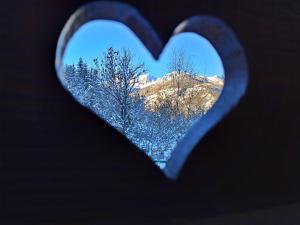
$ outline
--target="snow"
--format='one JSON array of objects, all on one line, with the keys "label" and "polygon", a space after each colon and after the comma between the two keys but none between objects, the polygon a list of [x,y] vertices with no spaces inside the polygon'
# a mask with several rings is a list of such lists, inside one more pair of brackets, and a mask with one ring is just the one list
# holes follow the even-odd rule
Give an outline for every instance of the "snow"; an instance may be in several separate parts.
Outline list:
[{"label": "snow", "polygon": [[[178,97],[178,91],[175,87],[171,85],[172,80],[176,74],[173,72],[155,80],[151,78],[149,74],[142,74],[137,77],[138,81],[129,82],[128,85],[134,86],[133,92],[126,98],[124,98],[124,86],[114,87],[116,86],[108,86],[109,82],[102,82],[102,86],[100,85],[101,81],[95,71],[83,69],[79,70],[74,67],[68,67],[66,71],[66,78],[64,81],[69,89],[76,99],[89,108],[126,136],[130,140],[150,157],[161,169],[165,167],[167,161],[170,157],[173,150],[179,141],[195,121],[201,118],[203,114],[214,104],[216,97],[212,94],[214,89],[219,90],[223,85],[223,79],[216,76],[207,77],[201,76],[196,76],[192,79],[198,80],[199,84],[193,80],[194,86],[186,88],[183,95]],[[205,101],[200,111],[197,107],[190,107],[191,110],[196,110],[196,114],[189,118],[182,114],[173,115],[172,106],[157,109],[157,105],[162,104],[169,98],[174,106],[176,100],[181,104],[182,108],[186,107],[185,102],[192,94],[206,92],[203,94],[198,94],[198,98],[203,98]],[[118,101],[119,99],[113,96],[119,93],[119,98],[126,99],[126,106],[127,116],[126,122],[120,112],[120,108],[123,103]],[[144,94],[139,98],[134,97],[136,94],[151,88],[156,88],[154,93],[148,95]],[[124,122],[129,123],[124,130]],[[115,85],[121,85],[117,81]],[[84,76],[80,73],[84,72]],[[108,88],[112,89],[106,90]]]}]

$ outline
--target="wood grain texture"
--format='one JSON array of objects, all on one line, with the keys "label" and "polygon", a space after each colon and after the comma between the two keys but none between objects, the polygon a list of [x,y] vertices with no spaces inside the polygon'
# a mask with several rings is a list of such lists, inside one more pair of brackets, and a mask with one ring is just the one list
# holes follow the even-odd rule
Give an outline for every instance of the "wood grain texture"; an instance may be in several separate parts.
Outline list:
[{"label": "wood grain texture", "polygon": [[167,181],[158,169],[118,133],[78,104],[66,93],[57,80],[54,67],[55,46],[60,32],[68,18],[84,1],[47,0],[43,1],[9,1],[1,3],[0,16],[1,61],[0,68],[0,119],[1,201],[1,224],[178,224],[223,214],[245,211],[300,201],[300,141],[299,137],[300,123],[300,71],[299,67],[300,47],[300,1],[268,0],[243,1],[233,0],[207,1],[168,1],[132,0],[126,1],[136,7],[154,27],[166,43],[177,23],[194,14],[211,14],[225,20],[233,29],[244,46],[250,69],[249,87],[246,95],[238,106],[197,145],[197,149],[190,156],[177,182]]}]

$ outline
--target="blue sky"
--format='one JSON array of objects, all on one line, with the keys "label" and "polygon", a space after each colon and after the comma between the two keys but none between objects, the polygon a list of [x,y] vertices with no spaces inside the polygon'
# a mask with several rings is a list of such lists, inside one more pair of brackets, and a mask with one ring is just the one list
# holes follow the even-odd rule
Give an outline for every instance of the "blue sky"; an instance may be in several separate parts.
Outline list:
[{"label": "blue sky", "polygon": [[173,36],[166,45],[158,61],[156,61],[142,43],[128,27],[120,23],[107,20],[96,20],[87,23],[80,27],[78,31],[72,37],[67,46],[64,57],[64,64],[76,64],[79,58],[80,57],[84,58],[87,63],[91,65],[94,58],[99,57],[110,47],[119,50],[123,48],[130,50],[137,61],[145,63],[148,73],[152,76],[158,77],[170,72],[168,66],[174,51],[178,50],[183,51],[192,63],[195,71],[199,74],[208,76],[217,75],[224,75],[222,61],[214,48],[206,39],[194,33],[183,33]]}]

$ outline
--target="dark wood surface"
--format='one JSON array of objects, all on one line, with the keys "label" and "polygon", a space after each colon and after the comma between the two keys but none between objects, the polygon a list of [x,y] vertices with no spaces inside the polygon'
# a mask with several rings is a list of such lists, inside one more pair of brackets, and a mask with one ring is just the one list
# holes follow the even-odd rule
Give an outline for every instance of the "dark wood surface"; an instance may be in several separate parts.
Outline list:
[{"label": "dark wood surface", "polygon": [[0,137],[1,193],[1,224],[142,224],[182,224],[224,214],[248,211],[291,203],[300,202],[300,96],[299,92],[300,86],[300,1],[268,0],[241,1],[237,0],[201,1],[186,0],[182,1],[167,1],[133,0],[127,1],[139,10],[154,27],[165,42],[179,22],[194,14],[211,14],[225,20],[233,29],[244,46],[250,69],[249,87],[247,93],[238,106],[199,143],[187,162],[176,182],[168,181],[152,163],[119,134],[91,113],[76,103],[59,84],[54,69],[54,57],[57,39],[68,17],[85,1],[46,0],[42,1],[6,1],[1,3],[0,24],[1,57],[0,72]]}]

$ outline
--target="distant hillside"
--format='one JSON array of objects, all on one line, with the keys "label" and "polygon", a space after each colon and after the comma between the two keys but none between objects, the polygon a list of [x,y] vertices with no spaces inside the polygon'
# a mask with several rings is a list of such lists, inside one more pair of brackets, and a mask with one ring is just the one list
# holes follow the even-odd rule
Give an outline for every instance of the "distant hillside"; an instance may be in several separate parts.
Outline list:
[{"label": "distant hillside", "polygon": [[139,91],[140,95],[144,96],[145,100],[146,106],[149,110],[154,111],[166,104],[175,108],[175,104],[180,104],[176,106],[180,109],[180,113],[186,115],[202,113],[206,113],[212,106],[218,98],[223,88],[224,83],[223,78],[216,76],[209,77],[201,76],[192,76],[188,74],[176,74],[174,71],[156,80],[152,81],[143,76],[143,83],[139,85]]}]

